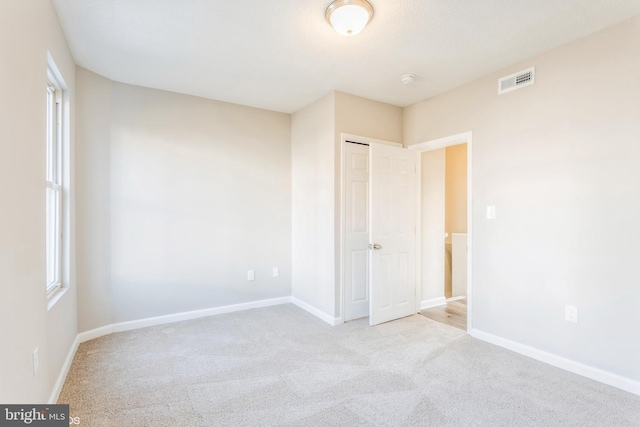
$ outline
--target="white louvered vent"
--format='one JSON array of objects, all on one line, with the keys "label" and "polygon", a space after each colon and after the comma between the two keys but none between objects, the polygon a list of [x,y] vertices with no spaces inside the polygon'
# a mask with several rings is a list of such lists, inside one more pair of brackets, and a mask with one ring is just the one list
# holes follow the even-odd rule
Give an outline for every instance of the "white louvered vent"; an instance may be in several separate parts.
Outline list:
[{"label": "white louvered vent", "polygon": [[526,69],[499,79],[498,84],[498,94],[502,94],[523,87],[534,84],[535,70],[535,66],[530,68]]}]

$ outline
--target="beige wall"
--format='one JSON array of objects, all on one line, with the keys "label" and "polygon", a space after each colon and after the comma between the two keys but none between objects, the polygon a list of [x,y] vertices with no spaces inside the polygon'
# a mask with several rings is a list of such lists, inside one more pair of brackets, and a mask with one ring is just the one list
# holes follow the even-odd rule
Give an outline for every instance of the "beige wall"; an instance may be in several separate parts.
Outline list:
[{"label": "beige wall", "polygon": [[77,66],[76,70],[77,104],[76,137],[77,139],[76,156],[77,194],[77,249],[78,315],[78,331],[85,331],[113,323],[111,287],[111,193],[110,179],[111,151],[110,137],[112,93],[113,84],[110,80]]},{"label": "beige wall", "polygon": [[383,140],[401,143],[403,134],[402,118],[403,114],[402,108],[395,106],[345,93],[341,92],[335,92],[335,104],[336,138],[340,139],[340,133],[346,133]]},{"label": "beige wall", "polygon": [[332,318],[340,318],[340,263],[341,175],[342,161],[341,132],[378,139],[400,142],[402,138],[402,108],[340,92],[333,92],[300,110],[292,115],[293,223],[293,296]]},{"label": "beige wall", "polygon": [[[286,296],[291,295],[291,200],[290,115],[108,81],[82,69],[79,73],[84,111],[80,117],[79,162],[84,163],[77,179],[85,184],[78,198],[79,214],[86,218],[79,229],[79,240],[85,253],[79,266],[83,279],[80,296],[81,330],[118,322]],[[247,281],[247,270],[255,270],[255,281]],[[272,267],[279,267],[280,277],[272,277]]]},{"label": "beige wall", "polygon": [[402,143],[402,108],[372,100],[341,92],[335,92],[335,172],[334,190],[335,194],[335,224],[339,225],[335,229],[335,238],[334,242],[335,248],[335,309],[336,317],[341,317],[341,290],[340,286],[341,262],[341,244],[340,231],[342,200],[342,156],[343,152],[341,134],[344,133],[376,139]]},{"label": "beige wall", "polygon": [[450,236],[454,233],[467,233],[467,144],[460,144],[452,146],[446,147],[445,184],[445,230]]},{"label": "beige wall", "polygon": [[[0,216],[0,271],[5,298],[0,299],[3,350],[0,354],[0,403],[46,402],[80,325],[81,331],[116,322],[291,294],[330,316],[339,316],[340,132],[411,144],[468,131],[473,131],[474,249],[474,328],[639,381],[640,342],[632,339],[639,329],[640,274],[633,267],[640,248],[640,198],[637,160],[640,156],[640,80],[634,78],[639,68],[640,16],[432,99],[402,109],[336,91],[291,116],[182,95],[114,83],[75,66],[50,1],[3,0],[0,4],[1,95],[0,126],[5,134],[0,143],[0,178],[7,184]],[[45,272],[44,163],[46,51],[51,52],[69,88],[71,126],[71,175],[77,185],[77,229],[74,186],[66,195],[70,210],[66,231],[71,268],[67,270],[69,289],[48,312],[44,292]],[[501,96],[496,95],[496,78],[535,64],[536,85]],[[579,306],[579,324],[566,323],[563,318],[565,303]],[[32,376],[32,351],[40,348],[39,376]],[[497,206],[497,220],[486,221],[483,209],[489,204]],[[246,282],[246,270],[256,269],[256,282]],[[270,278],[271,267],[280,267],[281,278]],[[75,252],[79,279],[76,293]]]},{"label": "beige wall", "polygon": [[[640,37],[640,16],[518,64],[445,94],[406,108],[404,119],[404,142],[412,144],[469,131],[473,133],[473,325],[476,329],[635,380],[640,380],[640,341],[634,338],[639,330],[640,273],[635,266],[640,248],[640,191],[638,185],[640,181],[640,91],[638,41]],[[530,66],[536,66],[536,84],[501,96],[497,95],[497,78]],[[578,306],[578,324],[564,321],[565,304]],[[497,219],[487,220],[485,214],[486,205],[496,205]]]},{"label": "beige wall", "polygon": [[334,236],[335,225],[334,210],[334,192],[335,158],[334,136],[335,94],[331,93],[294,113],[291,118],[292,162],[292,296],[330,316],[334,317],[334,305],[335,295],[334,286],[335,270],[334,259],[335,255]]},{"label": "beige wall", "polygon": [[[47,311],[45,259],[45,222],[46,90],[47,50],[51,53],[68,87],[71,125],[70,134],[71,150],[70,165],[73,176],[73,160],[75,96],[75,66],[53,8],[49,1],[3,0],[0,4],[0,50],[2,57],[0,68],[0,95],[4,101],[0,105],[0,127],[3,133],[0,143],[0,178],[4,184],[2,208],[0,212],[0,279],[3,296],[0,300],[0,315],[2,351],[0,351],[0,403],[42,403],[47,401],[77,332],[75,275],[74,266],[74,188],[68,188],[64,195],[71,216],[66,219],[65,235],[66,247],[70,264],[64,271],[69,289],[51,309]],[[39,373],[33,377],[32,350],[39,347]]]},{"label": "beige wall", "polygon": [[431,305],[437,302],[442,303],[441,299],[445,296],[445,236],[446,200],[446,148],[421,152],[421,211],[421,277],[420,281],[421,291],[420,296],[422,305]]}]

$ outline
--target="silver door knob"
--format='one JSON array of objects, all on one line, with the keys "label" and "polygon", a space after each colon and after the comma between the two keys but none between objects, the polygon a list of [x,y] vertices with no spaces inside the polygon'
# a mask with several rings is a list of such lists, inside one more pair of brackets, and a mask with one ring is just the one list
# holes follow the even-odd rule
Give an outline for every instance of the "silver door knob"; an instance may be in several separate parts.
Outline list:
[{"label": "silver door knob", "polygon": [[369,244],[369,249],[372,249],[377,250],[381,249],[381,245],[377,244]]}]

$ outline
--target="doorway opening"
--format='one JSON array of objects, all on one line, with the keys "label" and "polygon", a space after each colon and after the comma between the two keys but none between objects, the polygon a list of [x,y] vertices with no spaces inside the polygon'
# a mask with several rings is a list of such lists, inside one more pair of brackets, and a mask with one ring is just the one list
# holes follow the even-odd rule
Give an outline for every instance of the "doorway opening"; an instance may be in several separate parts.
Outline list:
[{"label": "doorway opening", "polygon": [[422,231],[423,252],[422,256],[424,291],[430,299],[442,302],[442,295],[446,299],[445,304],[421,309],[421,314],[434,320],[466,330],[466,298],[467,198],[467,143],[462,143],[420,153],[422,169],[421,177]]},{"label": "doorway opening", "polygon": [[419,312],[429,318],[464,330],[471,330],[471,226],[472,222],[471,161],[472,133],[469,132],[423,143],[408,147],[419,153],[419,220],[418,277],[418,291],[420,295]]},{"label": "doorway opening", "polygon": [[[397,209],[392,202],[388,211],[410,211],[414,216],[411,222],[415,227],[406,227],[406,235],[410,234],[415,250],[408,251],[406,267],[401,274],[407,284],[397,301],[406,300],[405,307],[412,305],[405,315],[418,313],[429,308],[446,306],[448,297],[458,299],[457,306],[466,303],[466,330],[472,330],[471,267],[471,160],[472,138],[471,132],[414,145],[400,151],[409,152],[399,163],[407,165],[416,161],[416,167],[405,168],[409,175],[415,175],[415,196],[396,198],[410,203],[398,203],[403,209]],[[403,147],[399,144],[346,134],[342,134],[342,174],[340,248],[340,282],[337,294],[340,313],[340,323],[369,316],[371,325],[375,323],[371,314],[375,304],[371,296],[377,288],[372,284],[380,275],[373,265],[387,246],[376,241],[372,217],[376,204],[371,199],[376,192],[371,177],[376,175],[374,169],[377,164],[371,154],[376,146],[382,145]],[[466,146],[466,179],[462,177],[462,187],[466,181],[466,216],[456,217],[453,222],[466,221],[466,230],[455,227],[449,228],[450,240],[445,240],[445,180],[442,174],[442,203],[441,222],[423,219],[425,207],[431,205],[422,194],[423,185],[430,185],[428,154],[423,165],[423,153],[461,144]],[[451,284],[445,296],[445,265],[446,245],[451,242]],[[440,255],[439,262],[429,254],[436,246]],[[397,221],[398,217],[389,224],[409,224],[406,220]],[[454,261],[458,252],[462,252],[463,260]],[[428,277],[435,274],[439,278],[435,281]],[[387,296],[393,292],[387,285]],[[441,173],[445,173],[444,162]],[[435,233],[436,228],[440,229],[439,234]],[[428,235],[434,237],[430,241]]]}]

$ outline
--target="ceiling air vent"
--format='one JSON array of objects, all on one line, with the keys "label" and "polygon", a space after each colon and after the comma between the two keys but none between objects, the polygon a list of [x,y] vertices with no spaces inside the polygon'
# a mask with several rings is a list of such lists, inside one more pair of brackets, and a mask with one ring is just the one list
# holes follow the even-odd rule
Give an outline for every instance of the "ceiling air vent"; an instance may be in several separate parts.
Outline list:
[{"label": "ceiling air vent", "polygon": [[498,94],[502,94],[523,87],[534,84],[535,70],[535,66],[499,79],[498,84]]}]

